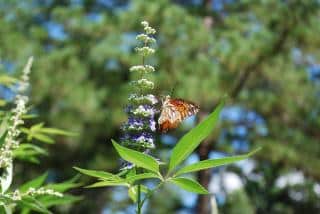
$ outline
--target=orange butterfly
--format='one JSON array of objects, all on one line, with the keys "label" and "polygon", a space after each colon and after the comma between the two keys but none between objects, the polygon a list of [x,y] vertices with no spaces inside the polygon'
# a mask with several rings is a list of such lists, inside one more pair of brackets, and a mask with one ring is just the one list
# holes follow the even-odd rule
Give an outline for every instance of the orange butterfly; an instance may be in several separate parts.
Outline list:
[{"label": "orange butterfly", "polygon": [[166,132],[170,129],[176,128],[184,119],[190,116],[194,115],[199,111],[199,107],[195,104],[191,102],[180,99],[171,99],[170,96],[166,96],[166,97],[162,105],[162,110],[159,119],[158,118],[159,130],[161,132]]}]

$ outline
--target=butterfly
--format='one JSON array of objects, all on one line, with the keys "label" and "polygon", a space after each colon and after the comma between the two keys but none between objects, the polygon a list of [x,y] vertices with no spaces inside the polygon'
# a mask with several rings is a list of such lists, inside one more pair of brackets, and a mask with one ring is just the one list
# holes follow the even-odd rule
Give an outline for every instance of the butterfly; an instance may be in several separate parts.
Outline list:
[{"label": "butterfly", "polygon": [[159,131],[164,133],[171,129],[177,128],[179,124],[186,118],[190,116],[194,115],[199,111],[199,107],[195,104],[191,102],[181,99],[174,99],[169,97],[171,96],[166,96],[162,104],[162,108],[159,119],[158,120],[159,127]]}]

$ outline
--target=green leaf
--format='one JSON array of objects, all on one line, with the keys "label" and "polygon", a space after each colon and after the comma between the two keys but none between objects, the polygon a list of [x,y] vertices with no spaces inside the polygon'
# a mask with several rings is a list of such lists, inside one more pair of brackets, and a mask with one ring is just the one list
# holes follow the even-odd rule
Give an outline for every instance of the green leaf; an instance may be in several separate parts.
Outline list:
[{"label": "green leaf", "polygon": [[175,173],[175,176],[178,175],[191,172],[197,171],[205,169],[211,168],[228,164],[236,162],[242,160],[246,159],[261,149],[259,148],[247,154],[230,157],[221,158],[217,159],[211,159],[198,162],[184,167],[179,170]]},{"label": "green leaf", "polygon": [[41,131],[43,133],[55,135],[61,135],[68,136],[73,137],[71,136],[76,136],[79,134],[72,132],[70,132],[54,128],[42,128]]},{"label": "green leaf", "polygon": [[[0,147],[4,144],[7,132],[5,132],[1,137],[0,135]],[[1,127],[0,126],[0,128],[1,128]],[[1,130],[0,129],[0,131],[1,131]],[[1,132],[0,134],[1,135]]]},{"label": "green leaf", "polygon": [[119,178],[118,176],[108,172],[92,170],[89,170],[76,167],[72,167],[83,174],[98,178],[105,180],[120,180],[120,176]]},{"label": "green leaf", "polygon": [[36,134],[33,134],[33,137],[38,140],[42,142],[50,144],[54,144],[54,140],[51,138],[43,134],[38,133],[34,133]]},{"label": "green leaf", "polygon": [[79,183],[75,183],[77,179],[78,181],[79,176],[75,176],[74,178],[68,180],[61,183],[51,183],[45,186],[44,187],[48,189],[52,189],[59,192],[64,192],[68,190],[76,187],[81,186],[81,184]]},{"label": "green leaf", "polygon": [[[134,203],[136,203],[137,199],[138,185],[133,185],[135,186],[130,186],[128,190],[128,194],[130,198],[131,198]],[[149,193],[149,189],[146,186],[142,185],[140,185],[141,192],[147,193],[148,191]]]},{"label": "green leaf", "polygon": [[15,83],[16,81],[17,83],[17,79],[14,78],[10,76],[6,75],[0,75],[0,84],[2,85],[9,86]]},{"label": "green leaf", "polygon": [[32,132],[40,130],[44,125],[44,123],[42,122],[37,124],[36,124],[31,127],[30,130],[34,131]]},{"label": "green leaf", "polygon": [[128,195],[135,204],[137,202],[137,198],[138,186],[132,186],[130,187],[129,187],[128,191]]},{"label": "green leaf", "polygon": [[125,174],[124,173],[125,177],[129,177],[132,176],[137,175],[136,168],[134,167],[130,169],[127,169],[127,170]]},{"label": "green leaf", "polygon": [[143,153],[130,149],[127,148],[120,145],[113,140],[112,141],[113,145],[121,157],[122,158],[127,161],[132,163],[139,167],[141,167],[157,173],[159,173],[159,165],[157,161],[152,157]]},{"label": "green leaf", "polygon": [[64,194],[63,197],[59,197],[47,195],[41,197],[39,200],[45,207],[50,207],[56,205],[68,204],[76,202],[82,199],[82,197],[80,197]]},{"label": "green leaf", "polygon": [[0,99],[0,107],[2,107],[6,105],[6,101],[2,99]]},{"label": "green leaf", "polygon": [[54,128],[48,128],[44,127],[44,123],[39,123],[34,125],[29,129],[21,127],[21,131],[28,135],[27,137],[28,141],[30,141],[34,138],[36,138],[36,139],[46,143],[53,144],[54,142],[54,140],[48,135],[59,135],[72,136],[76,136],[76,134],[71,132],[69,132]]},{"label": "green leaf", "polygon": [[128,187],[130,186],[129,183],[127,183],[123,181],[101,181],[85,187],[88,188],[94,188],[99,187],[114,186],[128,186]]},{"label": "green leaf", "polygon": [[51,214],[51,212],[44,207],[39,201],[29,196],[24,196],[21,201],[18,202],[19,206],[26,208],[24,207],[26,207],[32,210],[37,211],[42,213]]},{"label": "green leaf", "polygon": [[27,191],[30,187],[35,188],[39,188],[45,181],[47,177],[48,173],[47,172],[38,177],[28,182],[27,182],[21,186],[19,187],[21,188],[19,188],[21,192],[23,192]]},{"label": "green leaf", "polygon": [[21,145],[13,152],[13,156],[18,159],[28,161],[34,163],[39,163],[37,156],[42,155],[48,155],[48,154],[45,150],[38,146],[32,144],[24,143],[23,144],[19,144]]},{"label": "green leaf", "polygon": [[134,182],[138,180],[146,179],[151,178],[159,178],[159,179],[161,178],[157,175],[153,173],[145,173],[141,174],[135,175],[125,178],[124,181],[129,183]]},{"label": "green leaf", "polygon": [[14,199],[13,201],[12,197],[7,196],[6,194],[0,194],[0,206],[3,204],[10,204],[14,203]]},{"label": "green leaf", "polygon": [[169,172],[170,172],[178,165],[189,155],[194,151],[194,150],[201,142],[203,140],[209,135],[215,126],[218,120],[220,112],[222,109],[224,105],[224,101],[222,101],[215,110],[214,112],[213,112],[205,119],[194,128],[182,137],[175,147],[174,148],[170,159],[169,168]]},{"label": "green leaf", "polygon": [[6,136],[8,126],[9,124],[9,117],[10,119],[9,115],[5,115],[7,116],[4,116],[4,119],[3,117],[0,125],[0,138],[3,138],[4,140],[5,134]]},{"label": "green leaf", "polygon": [[25,127],[20,128],[21,131],[27,135],[27,140],[30,141],[34,138],[35,138],[41,142],[47,143],[49,144],[53,144],[54,142],[54,140],[48,136],[40,133],[40,129],[43,125],[43,123],[42,123],[35,125],[30,128],[31,129],[23,128]]},{"label": "green leaf", "polygon": [[168,181],[174,184],[187,191],[196,193],[201,194],[209,194],[209,192],[197,182],[191,179],[187,178],[180,177],[178,178],[173,178]]}]

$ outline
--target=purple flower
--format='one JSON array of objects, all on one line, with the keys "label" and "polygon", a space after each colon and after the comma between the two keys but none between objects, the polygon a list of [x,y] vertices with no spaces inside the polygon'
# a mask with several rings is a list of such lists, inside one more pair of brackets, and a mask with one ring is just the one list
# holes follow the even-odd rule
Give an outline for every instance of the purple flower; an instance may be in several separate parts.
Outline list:
[{"label": "purple flower", "polygon": [[[122,146],[123,145],[141,152],[148,153],[149,150],[154,148],[154,133],[156,130],[155,114],[157,114],[157,110],[155,106],[158,102],[157,98],[149,92],[154,88],[154,83],[142,76],[143,75],[154,71],[154,67],[143,64],[141,65],[134,66],[129,69],[133,72],[138,72],[142,73],[141,79],[137,80],[131,82],[131,84],[136,90],[130,95],[128,99],[129,103],[125,110],[128,115],[128,121],[122,126],[123,136],[121,139]],[[147,26],[148,27],[144,26],[146,23],[143,24],[145,31],[146,31],[143,37],[144,43],[143,47],[137,47],[138,52],[146,57],[145,49],[149,51],[148,54],[155,51],[148,46],[154,39],[148,36],[149,34],[153,34],[155,30],[150,31],[151,27]],[[132,168],[132,164],[130,164],[125,167],[131,166]],[[141,35],[139,38],[142,39]]]},{"label": "purple flower", "polygon": [[132,116],[128,119],[127,123],[124,124],[121,129],[124,131],[128,132],[150,131],[153,132],[157,131],[156,130],[156,123],[153,116],[149,118],[134,117]]},{"label": "purple flower", "polygon": [[[154,144],[154,133],[156,130],[156,123],[154,118],[154,114],[142,115],[144,114],[129,114],[129,116],[128,120],[122,127],[124,134],[121,140],[122,144],[130,148],[138,149],[140,151],[145,151],[148,149],[152,149],[155,147]],[[137,108],[143,109],[147,109],[151,110],[154,108],[149,105],[139,105],[139,107]]]}]

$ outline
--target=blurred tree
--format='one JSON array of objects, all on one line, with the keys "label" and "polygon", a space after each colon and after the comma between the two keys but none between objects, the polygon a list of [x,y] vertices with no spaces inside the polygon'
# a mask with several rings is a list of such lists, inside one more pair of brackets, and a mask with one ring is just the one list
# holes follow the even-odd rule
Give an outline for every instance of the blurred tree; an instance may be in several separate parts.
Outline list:
[{"label": "blurred tree", "polygon": [[224,209],[220,211],[222,212],[221,213],[233,214],[242,213],[251,214],[255,213],[254,207],[253,206],[249,199],[247,194],[244,191],[238,190],[232,193],[231,193],[228,199],[228,201],[225,205]]},{"label": "blurred tree", "polygon": [[[249,201],[240,196],[232,200],[233,205],[245,200],[258,213],[299,213],[303,206],[304,212],[313,213],[320,210],[319,200],[296,200],[289,191],[276,185],[278,179],[289,172],[298,169],[316,192],[320,178],[318,158],[320,154],[319,80],[317,70],[319,62],[320,4],[317,0],[304,1],[296,0],[281,1],[275,0],[262,1],[206,0],[201,1],[181,0],[172,1],[166,0],[150,1],[134,0],[130,1],[100,0],[41,1],[35,0],[20,1],[16,0],[8,1],[0,0],[0,59],[8,65],[13,64],[13,71],[21,66],[15,62],[24,62],[28,55],[36,56],[31,94],[38,112],[48,124],[81,133],[78,139],[61,139],[52,152],[50,162],[43,166],[52,169],[53,178],[62,179],[75,173],[70,168],[76,164],[85,168],[115,170],[118,163],[107,139],[118,137],[119,126],[125,119],[124,107],[129,89],[128,81],[131,77],[128,68],[140,60],[132,53],[140,20],[148,20],[158,31],[158,43],[157,54],[148,62],[157,66],[154,76],[158,94],[168,94],[174,86],[174,96],[194,101],[201,106],[200,118],[210,112],[222,95],[228,93],[233,104],[256,112],[263,117],[267,126],[267,135],[262,137],[249,131],[249,146],[262,145],[265,149],[258,154],[255,171],[262,179],[254,180],[246,174],[241,174],[247,182],[245,189]],[[84,191],[80,189],[76,193],[85,194],[87,200],[72,209],[73,213],[95,213],[102,210],[109,200],[109,191],[97,190]],[[205,159],[213,149],[233,153],[231,138],[224,143],[217,141],[220,131],[218,131],[198,149],[200,157]],[[166,211],[160,200],[150,203],[150,208]],[[210,171],[199,174],[201,183],[204,175],[207,185],[211,178]],[[167,145],[159,144],[159,155],[165,158]],[[207,213],[203,203],[200,198],[197,213]],[[183,128],[170,133],[174,137],[183,135]],[[168,205],[171,213],[179,210],[181,206]],[[221,131],[235,127],[232,123],[221,127]],[[314,190],[305,193],[300,191],[304,199]],[[231,168],[239,173],[238,169]]]}]

